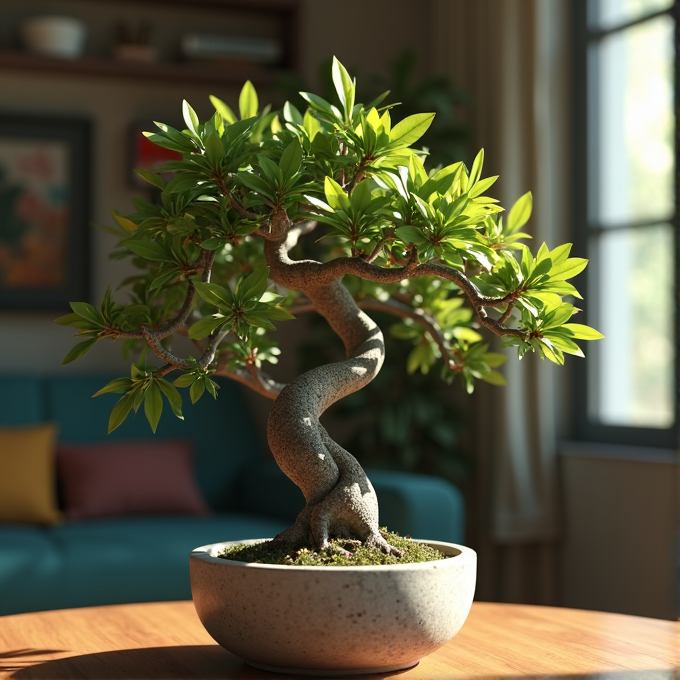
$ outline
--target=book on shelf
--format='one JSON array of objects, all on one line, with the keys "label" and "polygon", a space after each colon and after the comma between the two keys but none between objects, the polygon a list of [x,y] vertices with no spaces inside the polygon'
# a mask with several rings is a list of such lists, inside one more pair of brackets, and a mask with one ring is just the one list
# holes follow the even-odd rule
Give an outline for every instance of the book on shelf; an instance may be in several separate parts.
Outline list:
[{"label": "book on shelf", "polygon": [[274,65],[280,62],[282,55],[282,45],[277,39],[261,37],[198,34],[192,33],[184,36],[181,42],[181,50],[185,59],[193,61],[226,61],[250,63],[265,65]]}]

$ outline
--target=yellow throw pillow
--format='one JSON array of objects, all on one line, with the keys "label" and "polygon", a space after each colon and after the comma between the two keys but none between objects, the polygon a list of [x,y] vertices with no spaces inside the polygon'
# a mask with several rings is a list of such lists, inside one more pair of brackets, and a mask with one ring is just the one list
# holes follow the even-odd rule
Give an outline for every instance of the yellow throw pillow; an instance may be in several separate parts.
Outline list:
[{"label": "yellow throw pillow", "polygon": [[50,423],[35,426],[9,427],[0,427],[0,522],[47,524],[55,524],[60,518],[56,496],[55,450],[56,446],[57,425]]}]

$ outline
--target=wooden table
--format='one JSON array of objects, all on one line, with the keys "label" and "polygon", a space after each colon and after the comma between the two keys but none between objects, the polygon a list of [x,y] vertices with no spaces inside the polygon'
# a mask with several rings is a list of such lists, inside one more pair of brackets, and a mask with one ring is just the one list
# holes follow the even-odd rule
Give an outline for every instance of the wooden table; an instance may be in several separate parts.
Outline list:
[{"label": "wooden table", "polygon": [[[570,679],[596,676],[598,680],[669,680],[680,677],[673,670],[679,655],[680,623],[606,613],[545,607],[475,602],[465,626],[451,642],[407,672],[359,677],[432,680],[540,677]],[[270,679],[288,677],[253,669],[213,642],[198,620],[191,602],[122,605],[42,612],[0,617],[0,679],[19,678],[119,680],[196,678],[230,680]]]}]

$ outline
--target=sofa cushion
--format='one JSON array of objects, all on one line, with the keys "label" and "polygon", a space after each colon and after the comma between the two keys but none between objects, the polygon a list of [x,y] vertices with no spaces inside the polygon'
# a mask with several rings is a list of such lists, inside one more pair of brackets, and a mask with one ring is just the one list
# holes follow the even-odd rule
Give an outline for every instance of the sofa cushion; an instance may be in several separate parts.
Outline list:
[{"label": "sofa cushion", "polygon": [[51,423],[18,427],[0,427],[0,522],[52,524],[59,520],[60,514],[57,507],[55,467],[55,453],[57,426]]},{"label": "sofa cushion", "polygon": [[[120,427],[107,436],[108,421],[112,409],[120,395],[106,394],[93,399],[92,395],[118,375],[74,375],[50,377],[46,383],[46,417],[60,423],[60,440],[66,442],[114,441],[124,439],[138,439],[177,438],[190,439],[196,446],[195,466],[196,478],[204,499],[215,511],[235,511],[234,489],[238,472],[244,463],[262,458],[262,447],[242,387],[232,381],[216,378],[221,387],[216,400],[206,394],[194,406],[184,397],[184,421],[177,419],[166,405],[154,436],[143,413],[130,415]],[[187,390],[179,390],[186,396]]]},{"label": "sofa cushion", "polygon": [[204,515],[210,513],[195,482],[193,470],[193,446],[188,440],[132,440],[87,444],[60,444],[57,450],[57,462],[65,513],[68,519],[73,519],[136,514],[179,514]]}]

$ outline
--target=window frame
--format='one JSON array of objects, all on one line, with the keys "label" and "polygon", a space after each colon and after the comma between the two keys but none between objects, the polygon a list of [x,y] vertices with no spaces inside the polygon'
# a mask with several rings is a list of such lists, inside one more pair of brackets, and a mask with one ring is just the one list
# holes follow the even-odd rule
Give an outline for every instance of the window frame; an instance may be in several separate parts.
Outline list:
[{"label": "window frame", "polygon": [[[623,29],[638,25],[658,16],[671,15],[675,22],[674,88],[675,132],[675,214],[669,221],[657,220],[653,224],[669,223],[673,231],[675,262],[674,270],[675,280],[674,296],[675,302],[673,329],[675,334],[674,397],[674,424],[664,429],[601,424],[593,421],[588,417],[588,359],[574,363],[572,403],[573,415],[572,439],[601,443],[675,449],[678,445],[678,387],[680,383],[680,349],[677,344],[680,337],[680,314],[678,310],[680,299],[680,28],[680,0],[675,0],[669,9],[652,13],[609,29],[592,30],[588,27],[587,0],[575,0],[572,5],[573,37],[573,69],[572,92],[574,111],[572,132],[573,136],[572,181],[574,229],[574,253],[588,258],[591,240],[599,229],[594,229],[590,222],[588,206],[589,173],[596,174],[593,150],[588,147],[589,122],[595,118],[589,98],[593,85],[588,73],[588,49],[592,42]],[[583,309],[586,323],[594,325],[595,299],[588,302],[588,295],[580,305]],[[579,290],[589,291],[589,277],[595,275],[591,266],[575,280]],[[633,228],[642,229],[651,223],[630,222],[607,229]]]}]

